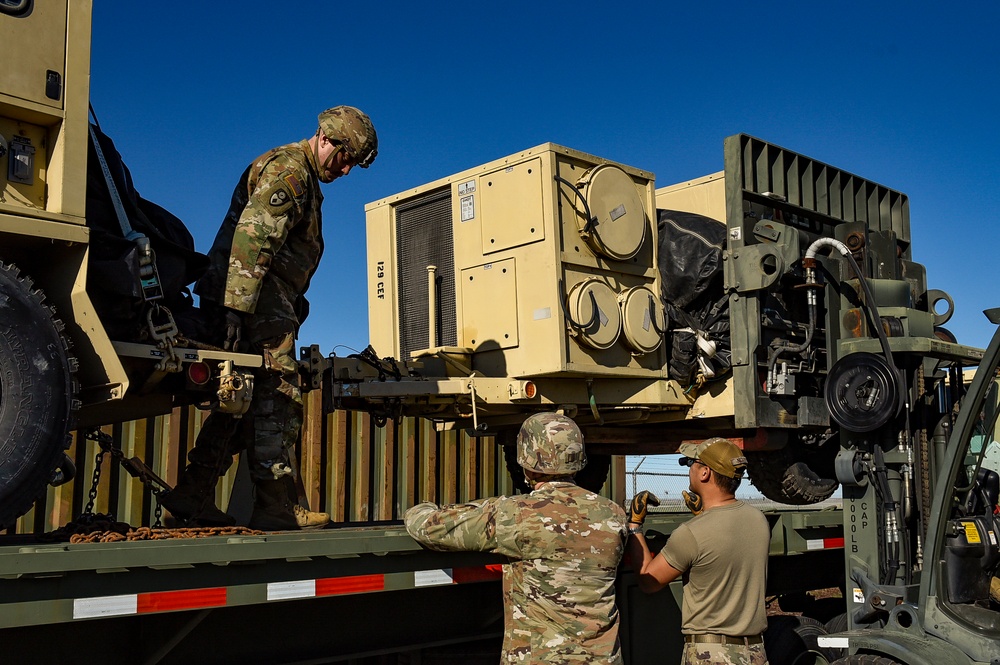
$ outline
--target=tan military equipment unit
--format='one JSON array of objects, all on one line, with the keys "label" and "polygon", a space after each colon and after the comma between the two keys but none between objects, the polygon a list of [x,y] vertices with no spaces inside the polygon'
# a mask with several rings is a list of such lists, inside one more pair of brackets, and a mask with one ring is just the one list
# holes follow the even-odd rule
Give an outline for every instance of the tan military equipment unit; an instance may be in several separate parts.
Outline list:
[{"label": "tan military equipment unit", "polygon": [[372,346],[379,352],[423,364],[427,375],[472,378],[482,403],[472,410],[471,399],[452,403],[451,410],[478,419],[478,408],[491,415],[490,423],[520,424],[524,413],[546,405],[599,403],[655,404],[662,408],[687,409],[691,402],[678,385],[665,380],[664,313],[659,303],[653,174],[553,144],[545,144],[367,205],[368,255],[371,273],[369,307]]},{"label": "tan military equipment unit", "polygon": [[[45,483],[67,481],[74,471],[64,453],[71,422],[81,428],[167,412],[177,403],[205,402],[235,413],[245,411],[253,389],[248,370],[262,362],[255,356],[224,353],[184,339],[165,302],[156,267],[157,239],[135,231],[128,240],[139,267],[133,288],[143,303],[140,335],[126,336],[111,332],[120,322],[99,315],[88,280],[93,251],[93,220],[88,219],[88,146],[93,138],[88,120],[91,11],[90,0],[57,0],[0,4],[0,36],[6,55],[0,75],[0,306],[3,323],[0,333],[0,438],[5,446],[0,462],[0,529],[26,510]],[[128,215],[122,224],[123,192],[118,192],[110,218],[125,243]],[[102,154],[103,167],[115,169],[114,155]]]}]

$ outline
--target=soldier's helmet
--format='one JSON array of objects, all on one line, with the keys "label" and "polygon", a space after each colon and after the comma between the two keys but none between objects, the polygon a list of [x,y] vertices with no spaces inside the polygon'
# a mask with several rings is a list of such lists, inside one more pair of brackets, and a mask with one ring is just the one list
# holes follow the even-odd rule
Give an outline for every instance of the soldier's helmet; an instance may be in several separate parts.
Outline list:
[{"label": "soldier's helmet", "polygon": [[548,475],[565,475],[574,474],[582,469],[587,462],[581,430],[573,420],[565,416],[554,413],[541,413],[530,416],[523,424],[517,438],[517,463],[524,468]]},{"label": "soldier's helmet", "polygon": [[363,168],[368,168],[375,159],[378,147],[378,138],[374,127],[368,115],[353,106],[338,106],[323,111],[318,117],[320,129],[327,138],[341,143],[357,165]]}]

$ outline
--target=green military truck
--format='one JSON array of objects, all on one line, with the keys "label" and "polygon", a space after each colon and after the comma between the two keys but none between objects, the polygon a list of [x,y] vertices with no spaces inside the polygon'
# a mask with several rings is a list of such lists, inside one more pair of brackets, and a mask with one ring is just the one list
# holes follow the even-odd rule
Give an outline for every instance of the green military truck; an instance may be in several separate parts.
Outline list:
[{"label": "green military truck", "polygon": [[83,429],[168,411],[177,404],[198,403],[236,413],[245,412],[252,390],[251,369],[262,364],[258,357],[223,352],[185,337],[198,324],[185,289],[203,261],[180,221],[138,195],[112,143],[88,119],[91,3],[85,1],[30,2],[0,3],[0,34],[8,54],[0,79],[0,442],[0,529],[28,510],[45,484],[65,482],[74,474],[72,461],[65,456],[71,426]]}]

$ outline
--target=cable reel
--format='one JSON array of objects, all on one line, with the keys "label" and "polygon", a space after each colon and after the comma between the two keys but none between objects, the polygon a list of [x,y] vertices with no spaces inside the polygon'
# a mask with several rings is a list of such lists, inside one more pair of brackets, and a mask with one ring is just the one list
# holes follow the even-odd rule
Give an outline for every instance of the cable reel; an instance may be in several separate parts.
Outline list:
[{"label": "cable reel", "polygon": [[824,391],[827,406],[833,419],[845,430],[862,433],[876,430],[887,424],[899,413],[902,406],[901,382],[898,373],[882,356],[865,352],[857,352],[843,357],[836,362],[828,373]]}]

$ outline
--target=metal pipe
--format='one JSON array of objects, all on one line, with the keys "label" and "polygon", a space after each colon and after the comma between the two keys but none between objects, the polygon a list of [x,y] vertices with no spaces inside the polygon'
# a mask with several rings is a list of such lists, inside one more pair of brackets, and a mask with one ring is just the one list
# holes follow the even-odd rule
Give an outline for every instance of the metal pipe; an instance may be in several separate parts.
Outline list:
[{"label": "metal pipe", "polygon": [[428,279],[428,318],[429,340],[428,347],[433,348],[437,346],[437,302],[436,275],[437,267],[433,265],[427,265]]}]

